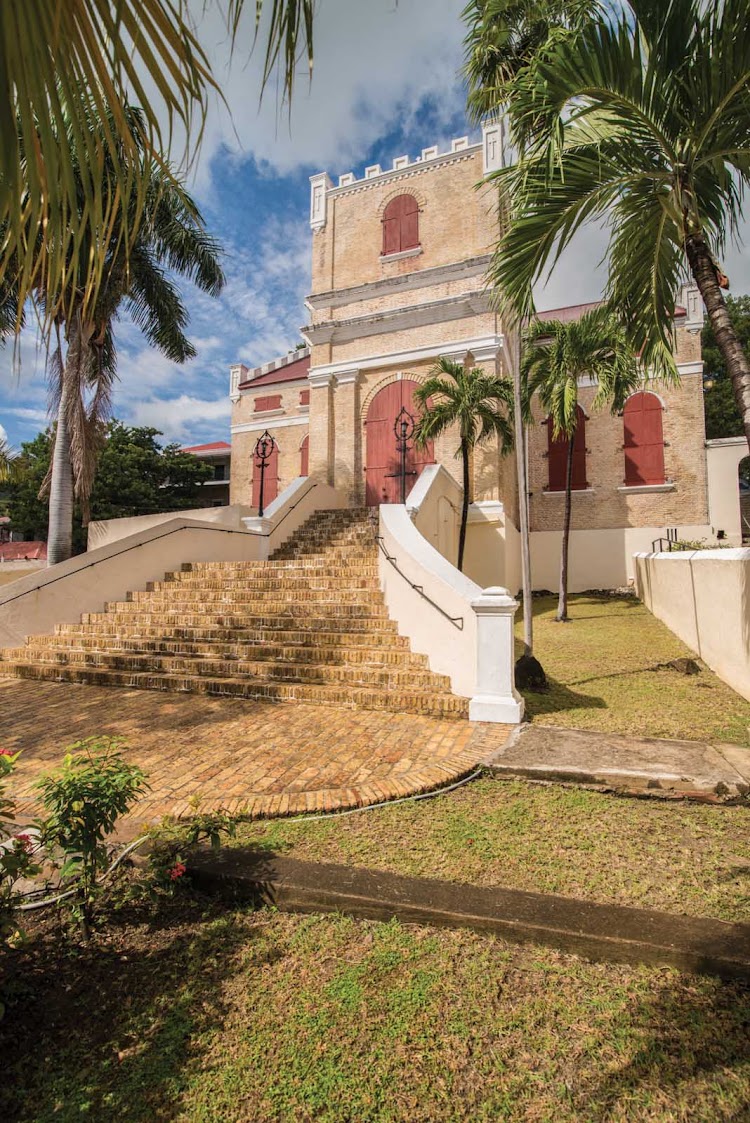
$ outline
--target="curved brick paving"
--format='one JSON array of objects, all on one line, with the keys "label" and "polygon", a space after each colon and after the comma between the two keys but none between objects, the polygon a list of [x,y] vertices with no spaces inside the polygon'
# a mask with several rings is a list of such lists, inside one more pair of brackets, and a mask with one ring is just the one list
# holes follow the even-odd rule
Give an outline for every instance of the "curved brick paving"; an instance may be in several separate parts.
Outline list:
[{"label": "curved brick paving", "polygon": [[131,817],[130,828],[169,815],[189,814],[188,798],[201,795],[203,808],[221,808],[258,817],[342,809],[434,789],[467,774],[501,747],[512,727],[397,713],[295,704],[278,704],[200,695],[168,695],[147,691],[4,679],[0,679],[0,710],[4,717],[3,748],[22,750],[12,792],[17,799],[22,820],[34,813],[33,783],[41,773],[59,763],[64,749],[77,739],[100,734],[126,738],[130,757],[147,771],[152,789]]}]

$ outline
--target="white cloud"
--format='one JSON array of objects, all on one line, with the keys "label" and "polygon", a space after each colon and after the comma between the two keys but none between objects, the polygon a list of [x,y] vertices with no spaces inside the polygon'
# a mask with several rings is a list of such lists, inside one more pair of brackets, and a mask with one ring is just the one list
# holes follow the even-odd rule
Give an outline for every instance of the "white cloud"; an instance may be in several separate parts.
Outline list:
[{"label": "white cloud", "polygon": [[4,427],[0,423],[0,443],[5,444],[8,440],[7,432]]},{"label": "white cloud", "polygon": [[183,442],[191,435],[201,431],[201,427],[206,426],[214,433],[217,422],[228,422],[231,410],[227,394],[216,400],[203,400],[185,395],[171,399],[153,399],[136,402],[131,406],[127,420],[131,425],[156,427],[163,433],[166,439]]}]

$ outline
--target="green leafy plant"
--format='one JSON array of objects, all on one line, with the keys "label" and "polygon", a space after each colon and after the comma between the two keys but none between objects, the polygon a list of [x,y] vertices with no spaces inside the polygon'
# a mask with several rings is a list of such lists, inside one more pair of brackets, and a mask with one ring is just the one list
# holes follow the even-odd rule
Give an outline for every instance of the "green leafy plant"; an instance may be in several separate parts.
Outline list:
[{"label": "green leafy plant", "polygon": [[89,738],[70,747],[58,772],[44,777],[37,784],[47,816],[39,824],[42,841],[52,854],[60,855],[60,876],[63,883],[70,883],[73,892],[73,918],[80,924],[84,941],[90,938],[95,903],[100,892],[98,878],[109,866],[108,837],[113,833],[120,817],[127,813],[148,787],[143,770],[123,758],[124,744],[119,738]]},{"label": "green leafy plant", "polygon": [[12,773],[19,754],[14,754],[6,750],[0,750],[0,946],[13,943],[22,935],[16,921],[16,884],[20,879],[34,876],[40,870],[33,857],[34,848],[31,834],[17,831],[15,802],[5,794],[5,782]]},{"label": "green leafy plant", "polygon": [[153,844],[150,858],[153,886],[157,892],[173,892],[184,883],[182,880],[187,870],[186,859],[191,849],[204,842],[209,842],[213,849],[219,849],[224,837],[234,837],[236,833],[236,821],[224,810],[200,812],[201,798],[197,796],[189,800],[193,813],[187,820],[165,817],[152,834]]}]

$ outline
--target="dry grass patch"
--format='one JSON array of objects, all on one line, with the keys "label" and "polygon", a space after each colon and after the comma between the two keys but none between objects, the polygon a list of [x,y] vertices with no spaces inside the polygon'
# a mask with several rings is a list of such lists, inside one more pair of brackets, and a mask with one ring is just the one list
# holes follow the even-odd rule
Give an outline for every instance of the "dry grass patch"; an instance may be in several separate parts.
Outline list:
[{"label": "dry grass patch", "polygon": [[741,806],[721,808],[692,804],[625,799],[584,790],[486,778],[430,800],[406,803],[345,817],[295,823],[279,820],[242,825],[234,844],[251,843],[300,859],[356,865],[416,876],[558,894],[607,903],[631,905],[726,920],[750,920],[750,809]]},{"label": "dry grass patch", "polygon": [[[673,659],[694,654],[636,599],[580,595],[569,598],[570,623],[555,623],[557,597],[534,598],[535,653],[543,664],[551,685],[547,694],[526,693],[527,714],[539,723],[660,738],[719,741],[750,745],[750,703],[739,696],[703,664],[700,676],[686,676],[666,666]],[[520,614],[516,634],[522,635]]]},{"label": "dry grass patch", "polygon": [[541,948],[514,946],[476,933],[360,922],[340,917],[306,917],[219,909],[219,905],[164,906],[159,913],[116,919],[111,934],[88,952],[73,956],[52,930],[38,936],[31,945],[24,992],[11,1005],[0,1030],[3,1063],[0,1115],[8,1123],[78,1123],[82,1118],[109,1123],[309,1123],[487,1123],[529,1121],[536,1123],[728,1123],[742,1119],[750,1098],[749,996],[744,988],[666,970],[597,964]]}]

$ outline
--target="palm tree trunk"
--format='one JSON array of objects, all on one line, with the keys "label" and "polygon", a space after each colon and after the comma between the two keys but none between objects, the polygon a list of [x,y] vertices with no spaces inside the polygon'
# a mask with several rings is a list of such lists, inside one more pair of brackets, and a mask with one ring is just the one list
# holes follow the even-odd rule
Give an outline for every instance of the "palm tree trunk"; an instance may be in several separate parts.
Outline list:
[{"label": "palm tree trunk", "polygon": [[558,609],[556,618],[557,622],[567,622],[568,574],[569,545],[572,507],[572,480],[575,438],[575,428],[569,436],[566,472],[565,506],[561,556],[561,567]]},{"label": "palm tree trunk", "polygon": [[742,419],[746,438],[750,450],[750,364],[732,324],[718,281],[714,264],[703,236],[698,234],[686,237],[685,247],[691,271],[704,301],[709,319],[733,385],[735,399]]},{"label": "palm tree trunk", "polygon": [[70,436],[67,419],[67,404],[70,391],[69,380],[64,377],[58,414],[52,468],[49,503],[48,544],[48,565],[53,565],[68,559],[72,554],[73,492],[73,477],[70,450]]},{"label": "palm tree trunk", "polygon": [[531,588],[531,569],[529,519],[528,487],[526,451],[526,429],[523,417],[521,382],[520,356],[516,347],[513,351],[512,375],[514,408],[514,433],[516,460],[516,472],[518,485],[519,527],[521,542],[521,562],[524,634],[523,638],[524,656],[531,656],[533,652],[533,618]]},{"label": "palm tree trunk", "polygon": [[463,466],[463,493],[458,554],[458,568],[462,573],[464,555],[470,493],[470,471],[469,448],[467,441],[462,437],[461,444],[461,450]]}]

